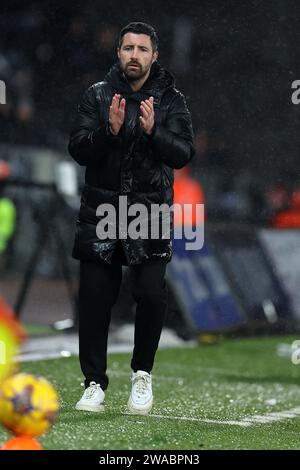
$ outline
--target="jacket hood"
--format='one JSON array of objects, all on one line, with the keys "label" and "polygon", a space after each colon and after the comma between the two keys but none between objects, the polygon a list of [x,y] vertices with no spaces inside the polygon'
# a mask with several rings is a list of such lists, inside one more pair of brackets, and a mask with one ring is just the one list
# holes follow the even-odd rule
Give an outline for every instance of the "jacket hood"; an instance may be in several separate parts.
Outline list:
[{"label": "jacket hood", "polygon": [[154,62],[151,67],[150,74],[148,78],[141,88],[141,89],[136,92],[132,90],[122,71],[118,62],[117,62],[110,69],[105,78],[108,83],[119,92],[132,96],[137,95],[147,95],[159,99],[165,91],[167,89],[175,86],[175,81],[174,76],[157,62]]}]

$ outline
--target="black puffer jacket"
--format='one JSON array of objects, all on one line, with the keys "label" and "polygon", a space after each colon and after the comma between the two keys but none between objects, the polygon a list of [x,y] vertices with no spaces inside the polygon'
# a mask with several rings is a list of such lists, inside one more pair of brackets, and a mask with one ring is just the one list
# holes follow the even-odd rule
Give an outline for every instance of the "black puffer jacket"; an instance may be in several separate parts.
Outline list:
[{"label": "black puffer jacket", "polygon": [[[95,228],[100,219],[96,215],[96,208],[103,203],[111,203],[118,209],[119,195],[126,195],[128,207],[135,203],[143,203],[150,209],[151,204],[173,204],[173,169],[179,169],[188,163],[194,154],[193,141],[193,133],[190,115],[183,95],[175,88],[173,76],[156,62],[151,66],[151,73],[141,89],[135,93],[123,76],[118,63],[113,66],[103,81],[92,85],[84,94],[78,109],[77,118],[70,136],[69,151],[72,157],[81,165],[86,166],[85,185],[83,190],[72,257],[77,259],[103,261],[110,264],[115,248],[121,244],[115,238],[100,240],[97,236]],[[123,264],[138,264],[147,259],[161,257],[169,261],[172,255],[171,238],[161,236],[159,240],[141,239],[134,240],[129,237],[121,241],[126,260]],[[108,117],[110,104],[116,92],[126,99],[125,121],[117,137],[111,134],[108,125]],[[151,137],[144,133],[139,123],[140,109],[140,102],[154,96],[155,127]]]}]

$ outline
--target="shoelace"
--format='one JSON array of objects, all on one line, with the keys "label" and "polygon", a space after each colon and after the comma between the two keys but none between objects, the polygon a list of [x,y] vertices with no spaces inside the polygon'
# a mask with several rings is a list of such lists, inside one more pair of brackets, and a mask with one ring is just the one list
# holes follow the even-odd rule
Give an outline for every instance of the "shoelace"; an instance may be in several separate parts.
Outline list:
[{"label": "shoelace", "polygon": [[136,391],[139,396],[141,396],[148,392],[147,391],[149,380],[146,376],[139,376],[135,378],[134,377],[133,383],[136,387]]},{"label": "shoelace", "polygon": [[90,386],[86,389],[84,394],[87,399],[93,398],[93,397],[97,391],[100,387],[100,384],[92,383],[90,383]]}]

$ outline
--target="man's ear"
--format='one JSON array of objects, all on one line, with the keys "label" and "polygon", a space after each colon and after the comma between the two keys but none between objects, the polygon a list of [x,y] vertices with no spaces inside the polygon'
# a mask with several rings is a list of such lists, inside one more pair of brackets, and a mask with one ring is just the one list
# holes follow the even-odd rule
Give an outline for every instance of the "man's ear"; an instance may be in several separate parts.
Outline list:
[{"label": "man's ear", "polygon": [[156,51],[155,53],[154,51],[152,62],[153,63],[157,60],[158,56],[158,51]]}]

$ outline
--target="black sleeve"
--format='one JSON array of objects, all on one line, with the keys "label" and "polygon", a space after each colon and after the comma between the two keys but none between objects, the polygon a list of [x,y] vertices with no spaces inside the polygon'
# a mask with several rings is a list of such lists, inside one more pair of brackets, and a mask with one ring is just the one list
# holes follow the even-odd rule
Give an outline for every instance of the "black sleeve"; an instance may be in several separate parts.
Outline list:
[{"label": "black sleeve", "polygon": [[77,114],[73,128],[71,132],[68,148],[68,150],[73,159],[81,165],[88,165],[94,158],[99,158],[108,153],[109,147],[114,142],[120,137],[112,135],[109,129],[108,123],[102,126],[99,125],[99,112],[97,108],[100,105],[97,103],[93,87],[89,87],[84,93],[81,102],[78,107]]},{"label": "black sleeve", "polygon": [[155,158],[159,159],[173,169],[179,169],[186,165],[191,159],[195,152],[193,142],[193,131],[190,113],[187,107],[184,96],[179,91],[172,101],[169,108],[166,121],[164,124],[157,124],[154,128],[149,140],[150,140]]}]

